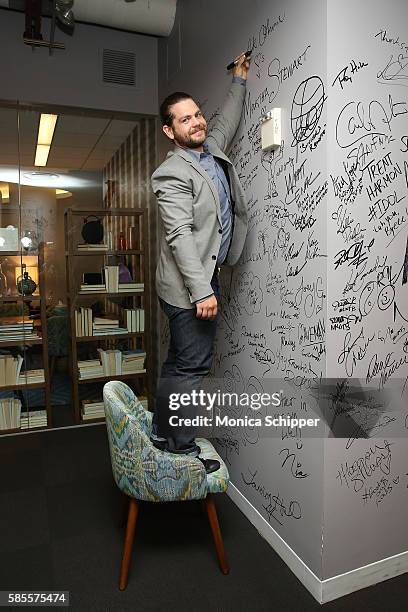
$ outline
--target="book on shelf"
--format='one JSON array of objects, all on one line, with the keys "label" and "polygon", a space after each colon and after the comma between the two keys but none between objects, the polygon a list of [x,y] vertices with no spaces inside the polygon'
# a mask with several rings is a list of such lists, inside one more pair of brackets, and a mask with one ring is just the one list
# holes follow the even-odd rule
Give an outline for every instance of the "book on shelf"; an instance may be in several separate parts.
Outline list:
[{"label": "book on shelf", "polygon": [[100,356],[101,361],[104,373],[105,376],[114,375],[122,375],[122,352],[116,349],[104,350],[98,347],[98,352]]},{"label": "book on shelf", "polygon": [[97,419],[106,417],[105,416],[105,414],[103,410],[100,412],[92,413],[82,414],[82,419],[83,421]]},{"label": "book on shelf", "polygon": [[104,417],[105,416],[104,407],[104,401],[86,400],[82,400],[82,419],[87,420]]},{"label": "book on shelf", "polygon": [[[102,268],[102,275],[105,283],[81,283],[79,293],[105,292],[110,293],[144,292],[144,283],[141,283],[132,281],[123,283],[119,282],[119,265],[107,265]],[[88,277],[93,276],[97,277],[100,273],[89,273]]]},{"label": "book on shelf", "polygon": [[0,343],[6,344],[9,342],[13,342],[17,341],[26,342],[30,340],[36,340],[41,339],[41,336],[34,332],[30,332],[32,333],[26,333],[16,334],[12,335],[0,336]]},{"label": "book on shelf", "polygon": [[108,249],[108,245],[104,243],[96,244],[90,244],[82,243],[77,245],[77,249],[81,251],[107,251]]},{"label": "book on shelf", "polygon": [[15,398],[4,398],[0,400],[0,430],[15,429],[20,428],[21,401]]},{"label": "book on shelf", "polygon": [[94,359],[92,360],[86,360],[78,361],[79,379],[93,378],[103,376],[104,374],[102,365],[99,359]]},{"label": "book on shelf", "polygon": [[138,308],[134,309],[124,309],[124,316],[127,328],[128,328],[129,332],[135,333],[138,332],[144,332],[144,309]]},{"label": "book on shelf", "polygon": [[9,386],[19,384],[19,378],[22,365],[23,361],[23,357],[18,354],[16,358],[11,355],[0,355],[0,387]]},{"label": "book on shelf", "polygon": [[21,413],[20,424],[21,429],[24,429],[40,427],[46,427],[48,423],[47,418],[47,414],[46,410],[36,410],[38,411],[23,412]]},{"label": "book on shelf", "polygon": [[120,283],[118,286],[118,292],[120,293],[133,292],[143,292],[144,290],[144,283],[141,283],[132,282],[128,283]]},{"label": "book on shelf", "polygon": [[20,373],[18,380],[18,384],[20,385],[40,383],[45,383],[44,369],[34,369],[32,370],[27,370]]},{"label": "book on shelf", "polygon": [[123,334],[128,333],[128,329],[123,327],[119,326],[119,318],[95,317],[93,323],[93,336],[102,335]]},{"label": "book on shelf", "polygon": [[119,285],[119,268],[118,264],[113,266],[105,266],[103,269],[106,291],[109,293],[117,293]]},{"label": "book on shelf", "polygon": [[88,336],[92,336],[92,318],[93,314],[91,308],[80,307],[79,310],[75,310],[75,317],[76,337]]},{"label": "book on shelf", "polygon": [[129,329],[120,327],[121,328],[110,328],[94,329],[93,335],[96,336],[105,336],[117,334],[127,334]]},{"label": "book on shelf", "polygon": [[138,349],[122,351],[122,373],[126,374],[128,373],[132,373],[136,371],[143,370],[146,354],[144,350]]},{"label": "book on shelf", "polygon": [[119,327],[119,318],[110,318],[106,316],[104,317],[95,317],[93,322],[94,326],[107,327]]},{"label": "book on shelf", "polygon": [[0,320],[0,343],[4,342],[20,340],[25,340],[35,339],[40,338],[34,329],[34,322],[22,317],[5,317]]},{"label": "book on shelf", "polygon": [[139,349],[124,351],[113,349],[106,350],[98,348],[100,359],[88,360],[78,362],[79,377],[80,381],[89,378],[93,378],[135,373],[144,372],[144,365],[146,353]]},{"label": "book on shelf", "polygon": [[81,284],[79,293],[85,294],[86,293],[105,293],[106,289],[105,284],[93,284],[95,285],[87,284]]}]

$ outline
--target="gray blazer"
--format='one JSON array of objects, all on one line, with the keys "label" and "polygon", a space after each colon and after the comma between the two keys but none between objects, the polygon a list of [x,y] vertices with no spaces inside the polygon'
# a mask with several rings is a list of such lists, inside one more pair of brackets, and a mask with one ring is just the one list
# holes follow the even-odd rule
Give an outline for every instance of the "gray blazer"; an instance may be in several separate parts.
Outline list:
[{"label": "gray blazer", "polygon": [[[215,268],[222,237],[222,226],[220,205],[218,193],[214,183],[207,173],[189,153],[180,147],[175,147],[153,174],[151,179],[153,191],[157,197],[163,228],[160,244],[160,251],[156,274],[156,288],[158,296],[170,304],[185,309],[195,308],[194,302],[213,293],[210,282]],[[207,142],[210,152],[219,159],[228,173],[233,211],[233,232],[230,246],[225,263],[233,266],[238,260],[244,245],[247,229],[247,206],[242,188],[235,168],[225,154],[231,143],[240,121],[246,88],[238,83],[232,83],[223,107],[207,137]]]}]

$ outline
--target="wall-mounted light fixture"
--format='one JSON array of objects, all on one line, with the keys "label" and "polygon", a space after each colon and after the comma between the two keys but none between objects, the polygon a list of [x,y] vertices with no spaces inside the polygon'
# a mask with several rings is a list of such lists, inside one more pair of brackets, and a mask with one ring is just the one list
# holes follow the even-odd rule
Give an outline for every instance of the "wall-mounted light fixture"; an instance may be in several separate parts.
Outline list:
[{"label": "wall-mounted light fixture", "polygon": [[4,182],[0,182],[0,203],[3,204],[7,204],[9,203],[10,195],[9,184]]}]

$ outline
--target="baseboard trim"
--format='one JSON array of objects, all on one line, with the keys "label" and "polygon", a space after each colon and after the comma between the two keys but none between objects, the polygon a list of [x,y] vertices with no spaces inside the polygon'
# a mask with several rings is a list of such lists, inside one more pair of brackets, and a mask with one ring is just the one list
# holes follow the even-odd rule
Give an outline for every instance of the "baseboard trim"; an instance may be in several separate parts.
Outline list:
[{"label": "baseboard trim", "polygon": [[227,494],[231,499],[245,515],[269,544],[288,566],[295,575],[305,587],[315,598],[320,603],[322,603],[322,582],[298,556],[251,503],[245,498],[235,485],[230,482]]},{"label": "baseboard trim", "polygon": [[291,570],[304,586],[319,603],[323,604],[351,593],[408,572],[408,551],[378,561],[325,580],[320,580],[290,547],[259,512],[243,495],[236,486],[230,483],[227,493],[230,498],[240,509]]},{"label": "baseboard trim", "polygon": [[373,563],[350,571],[323,581],[323,594],[322,603],[326,603],[333,600],[359,590],[408,572],[408,551],[383,559]]}]

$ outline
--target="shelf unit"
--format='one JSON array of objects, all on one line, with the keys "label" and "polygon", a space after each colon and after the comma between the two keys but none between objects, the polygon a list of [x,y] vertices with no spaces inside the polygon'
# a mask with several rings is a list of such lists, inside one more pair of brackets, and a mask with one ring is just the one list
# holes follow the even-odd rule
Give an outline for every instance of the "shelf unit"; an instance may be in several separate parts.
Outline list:
[{"label": "shelf unit", "polygon": [[[26,361],[27,350],[34,345],[42,345],[42,356],[44,375],[44,382],[41,382],[0,386],[0,393],[13,391],[18,393],[24,390],[35,389],[44,389],[44,406],[47,416],[47,426],[28,427],[23,430],[21,428],[5,429],[0,429],[0,435],[30,431],[37,431],[52,427],[52,417],[49,372],[48,343],[45,290],[44,244],[40,242],[37,252],[13,251],[0,251],[0,261],[5,257],[19,257],[22,264],[24,256],[37,257],[38,273],[38,286],[37,293],[30,295],[22,295],[18,294],[12,295],[0,296],[0,305],[13,303],[20,304],[25,304],[33,302],[39,302],[40,306],[40,328],[35,326],[36,331],[41,333],[38,338],[32,339],[32,338],[13,340],[1,340],[1,325],[0,328],[0,351],[8,347],[22,347],[23,356]],[[23,321],[26,314],[21,316]],[[7,317],[1,317],[2,321]]]},{"label": "shelf unit", "polygon": [[[70,351],[70,367],[74,416],[76,424],[100,422],[105,418],[81,419],[80,387],[90,383],[105,383],[111,380],[133,381],[137,391],[143,391],[151,403],[151,364],[149,306],[149,269],[147,241],[147,209],[107,209],[81,210],[69,209],[65,211],[65,249],[68,309],[69,313]],[[139,348],[146,352],[144,369],[134,373],[80,379],[78,367],[78,345],[83,343],[88,346],[92,344],[103,349],[115,347],[118,341],[127,343],[129,348]],[[104,309],[107,316],[114,314],[118,315],[124,308],[143,308],[145,313],[144,332],[116,333],[76,337],[75,311],[82,303],[89,304],[89,298],[104,300]],[[129,217],[139,230],[138,240],[140,248],[131,248],[122,250],[106,249],[87,251],[77,249],[83,217],[94,215],[105,220],[105,233],[107,229],[106,224],[114,225],[113,220],[122,222]],[[77,272],[77,263],[85,261],[92,256],[96,273],[108,263],[110,257],[120,258],[123,263],[131,264],[134,280],[144,283],[144,290],[113,293],[95,291],[87,293],[80,292],[81,280]],[[112,304],[111,299],[122,300],[121,304]],[[94,397],[94,401],[102,401],[102,389],[99,397]],[[119,312],[112,312],[112,308],[116,308]]]}]

